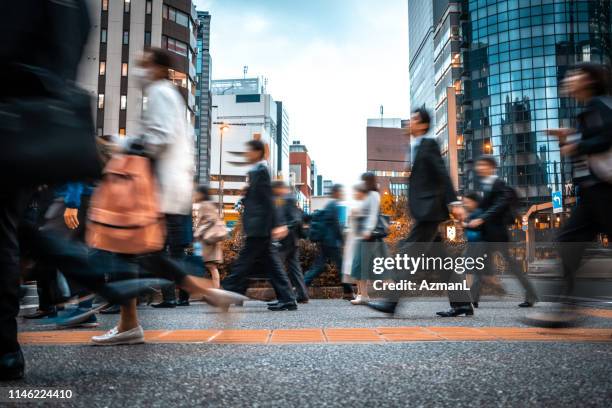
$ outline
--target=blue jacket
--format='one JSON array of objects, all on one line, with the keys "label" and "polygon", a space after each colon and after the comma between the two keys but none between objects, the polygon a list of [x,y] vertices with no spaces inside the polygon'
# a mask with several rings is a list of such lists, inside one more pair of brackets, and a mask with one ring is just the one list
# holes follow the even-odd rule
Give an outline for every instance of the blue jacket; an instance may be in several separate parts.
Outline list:
[{"label": "blue jacket", "polygon": [[337,248],[342,246],[343,242],[343,228],[340,222],[340,208],[337,200],[333,200],[328,203],[324,209],[324,222],[326,227],[326,231],[322,243],[324,246]]},{"label": "blue jacket", "polygon": [[63,185],[55,190],[55,198],[64,198],[64,203],[67,208],[80,208],[82,195],[89,196],[93,193],[93,186],[84,183],[78,182],[71,182]]}]

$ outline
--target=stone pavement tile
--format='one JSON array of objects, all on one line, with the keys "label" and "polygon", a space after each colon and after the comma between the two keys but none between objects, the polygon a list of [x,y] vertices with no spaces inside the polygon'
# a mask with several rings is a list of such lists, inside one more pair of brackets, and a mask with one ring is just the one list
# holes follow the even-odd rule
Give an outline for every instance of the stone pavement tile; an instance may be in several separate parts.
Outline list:
[{"label": "stone pavement tile", "polygon": [[203,343],[207,342],[212,338],[222,332],[219,330],[147,330],[145,333],[145,341],[153,343]]},{"label": "stone pavement tile", "polygon": [[65,345],[72,344],[85,344],[89,343],[92,336],[103,334],[105,331],[57,330],[53,331],[23,332],[18,334],[19,343],[28,344],[46,345],[57,344]]},{"label": "stone pavement tile", "polygon": [[379,333],[386,341],[395,342],[422,341],[439,341],[444,340],[439,335],[422,327],[381,327],[377,329]]},{"label": "stone pavement tile", "polygon": [[612,329],[571,328],[561,329],[531,328],[519,328],[497,327],[491,328],[482,328],[482,330],[505,341],[612,341]]},{"label": "stone pavement tile", "polygon": [[329,343],[348,343],[365,342],[369,343],[376,342],[384,342],[384,340],[375,329],[365,328],[327,328],[323,330]]},{"label": "stone pavement tile", "polygon": [[323,333],[323,329],[279,329],[273,330],[269,343],[274,344],[299,343],[325,343],[326,339]]},{"label": "stone pavement tile", "polygon": [[246,329],[244,330],[223,330],[210,338],[209,342],[214,343],[233,343],[246,344],[253,343],[266,344],[269,339],[271,331],[269,330],[252,330]]},{"label": "stone pavement tile", "polygon": [[498,340],[497,337],[479,328],[463,327],[425,327],[425,330],[431,332],[445,340],[458,341],[468,341],[472,340],[477,341],[491,341]]}]

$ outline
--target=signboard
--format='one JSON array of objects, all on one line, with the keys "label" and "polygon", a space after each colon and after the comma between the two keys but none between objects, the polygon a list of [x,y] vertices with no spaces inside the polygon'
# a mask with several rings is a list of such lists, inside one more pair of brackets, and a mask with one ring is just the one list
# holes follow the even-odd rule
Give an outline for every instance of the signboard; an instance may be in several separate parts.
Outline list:
[{"label": "signboard", "polygon": [[563,212],[563,205],[562,192],[560,191],[554,191],[552,194],[553,213],[559,213]]}]

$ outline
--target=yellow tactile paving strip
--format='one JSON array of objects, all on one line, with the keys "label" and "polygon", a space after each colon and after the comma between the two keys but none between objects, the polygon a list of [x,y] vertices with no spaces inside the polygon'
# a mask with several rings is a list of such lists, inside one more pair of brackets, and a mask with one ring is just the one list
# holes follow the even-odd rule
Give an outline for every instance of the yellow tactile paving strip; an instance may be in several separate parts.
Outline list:
[{"label": "yellow tactile paving strip", "polygon": [[[188,343],[235,344],[319,344],[407,342],[440,341],[528,341],[583,342],[612,342],[612,329],[586,328],[551,329],[516,327],[458,327],[414,326],[410,327],[347,328],[326,328],[261,330],[238,329],[174,330],[149,330],[144,333],[146,341],[152,343]],[[18,339],[22,344],[33,345],[70,345],[89,344],[91,337],[102,333],[102,331],[61,331],[21,332]]]}]

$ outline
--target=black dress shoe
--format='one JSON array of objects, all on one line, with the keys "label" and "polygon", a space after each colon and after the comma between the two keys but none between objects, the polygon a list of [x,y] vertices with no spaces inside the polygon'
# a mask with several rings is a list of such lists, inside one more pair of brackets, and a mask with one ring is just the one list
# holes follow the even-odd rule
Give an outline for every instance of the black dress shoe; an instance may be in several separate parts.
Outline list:
[{"label": "black dress shoe", "polygon": [[47,317],[57,317],[57,312],[55,308],[46,310],[37,309],[36,311],[29,314],[22,316],[26,319],[39,319]]},{"label": "black dress shoe", "polygon": [[177,305],[176,301],[162,301],[162,302],[155,304],[150,305],[155,308],[175,308]]},{"label": "black dress shoe", "polygon": [[473,302],[472,304],[474,308],[478,308],[479,306],[479,302]]},{"label": "black dress shoe", "polygon": [[397,302],[387,301],[372,301],[367,303],[367,306],[377,311],[389,314],[394,314],[397,306]]},{"label": "black dress shoe", "polygon": [[279,301],[275,301],[267,303],[267,306],[275,306],[279,304]]},{"label": "black dress shoe", "polygon": [[275,305],[269,306],[268,305],[268,310],[275,311],[286,311],[284,310],[290,311],[297,310],[297,304],[294,302],[288,302],[282,303],[280,302]]},{"label": "black dress shoe", "polygon": [[309,303],[309,298],[300,298],[302,299],[298,299],[297,302],[299,304],[305,304]]},{"label": "black dress shoe", "polygon": [[0,356],[0,381],[6,381],[17,380],[23,378],[24,374],[24,367],[25,365],[23,355],[21,350],[10,353],[5,354]]},{"label": "black dress shoe", "polygon": [[190,304],[189,300],[178,300],[180,301],[176,302],[176,306],[183,307],[190,306]]},{"label": "black dress shoe", "polygon": [[120,312],[120,306],[118,305],[109,305],[109,306],[99,311],[101,312],[98,313],[102,314],[106,314],[110,315],[111,314],[119,314]]},{"label": "black dress shoe", "polygon": [[532,307],[534,306],[535,302],[525,301],[521,303],[518,306],[523,308]]},{"label": "black dress shoe", "polygon": [[438,312],[436,314],[441,317],[455,317],[464,315],[467,316],[471,316],[475,313],[474,312],[473,308],[470,306],[459,306],[461,307],[457,307],[449,309],[448,311]]}]

